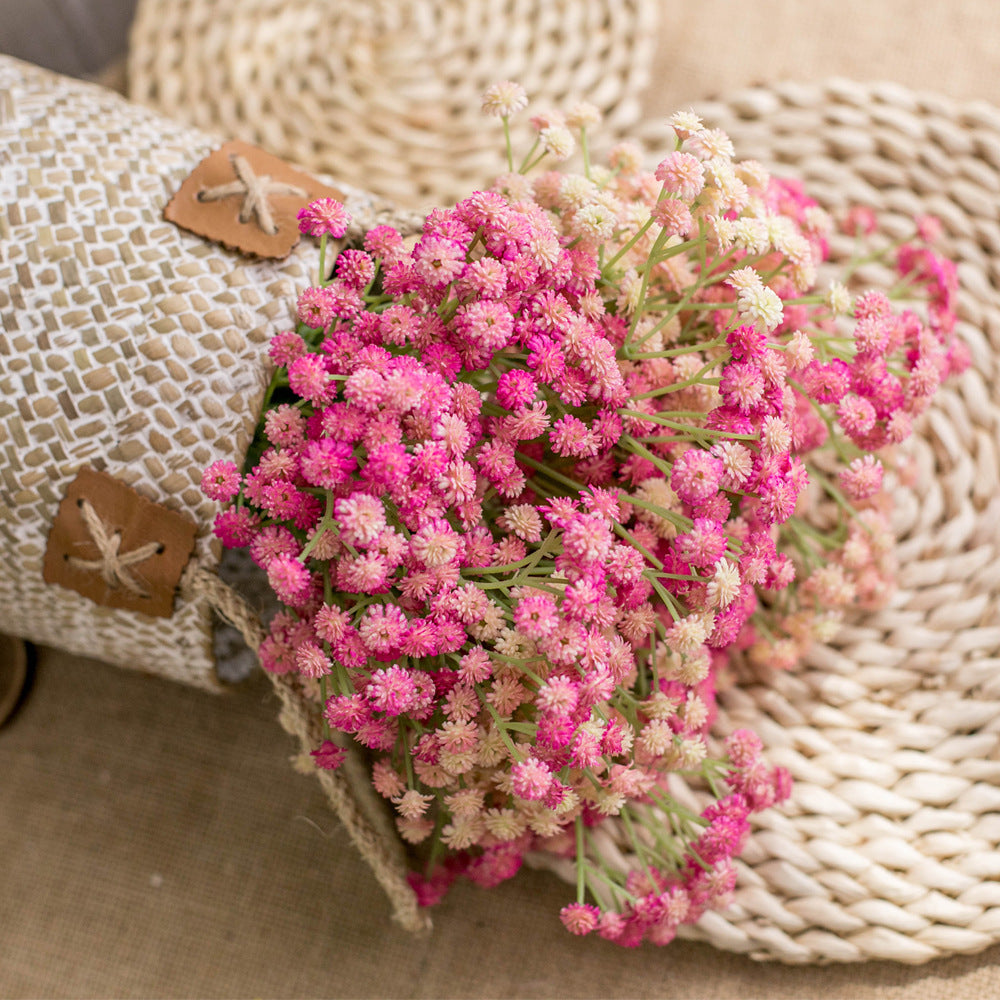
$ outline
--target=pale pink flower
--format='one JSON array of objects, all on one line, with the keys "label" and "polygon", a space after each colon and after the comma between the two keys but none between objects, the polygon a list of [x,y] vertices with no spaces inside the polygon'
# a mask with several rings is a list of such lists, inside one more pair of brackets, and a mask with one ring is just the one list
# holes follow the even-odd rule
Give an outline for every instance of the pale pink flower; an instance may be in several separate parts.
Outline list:
[{"label": "pale pink flower", "polygon": [[669,194],[686,201],[693,201],[701,191],[704,185],[704,167],[698,158],[686,152],[677,152],[670,154],[659,163],[655,172],[656,179],[662,183],[665,191]]},{"label": "pale pink flower", "polygon": [[545,767],[537,758],[529,757],[519,762],[514,764],[510,771],[512,789],[515,795],[521,798],[531,800],[540,800],[544,798],[553,780],[552,772]]},{"label": "pale pink flower", "polygon": [[311,751],[310,754],[318,768],[326,770],[337,770],[347,758],[347,750],[338,746],[330,740],[325,740],[319,747]]},{"label": "pale pink flower", "polygon": [[228,502],[238,493],[242,478],[235,464],[228,461],[220,460],[215,462],[204,471],[201,481],[202,492],[210,499],[224,503]]},{"label": "pale pink flower", "polygon": [[840,483],[845,492],[851,499],[858,500],[866,499],[872,496],[881,489],[883,474],[883,467],[880,461],[870,454],[854,459],[847,468],[840,473]]},{"label": "pale pink flower", "polygon": [[310,641],[306,641],[299,645],[296,651],[296,661],[299,672],[303,677],[318,678],[328,675],[331,671],[331,663],[317,643]]},{"label": "pale pink flower", "polygon": [[384,712],[390,716],[399,716],[410,709],[417,695],[416,686],[408,671],[395,664],[387,668],[374,671],[365,690],[365,697],[373,708]]},{"label": "pale pink flower", "polygon": [[505,118],[527,107],[528,100],[525,90],[520,84],[510,81],[499,81],[487,87],[482,96],[482,109],[485,114],[496,117]]},{"label": "pale pink flower", "polygon": [[600,912],[597,907],[591,904],[577,903],[572,903],[560,909],[560,918],[565,927],[574,935],[587,935],[597,928],[600,916]]},{"label": "pale pink flower", "polygon": [[267,567],[268,580],[271,587],[282,602],[293,606],[299,603],[309,591],[311,579],[308,569],[295,558],[288,555],[279,555],[270,561]]}]

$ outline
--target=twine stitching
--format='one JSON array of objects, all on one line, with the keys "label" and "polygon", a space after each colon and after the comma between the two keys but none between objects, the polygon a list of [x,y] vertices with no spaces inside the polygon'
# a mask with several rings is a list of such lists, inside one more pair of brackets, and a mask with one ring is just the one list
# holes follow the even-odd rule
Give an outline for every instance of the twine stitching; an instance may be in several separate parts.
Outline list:
[{"label": "twine stitching", "polygon": [[83,559],[73,556],[66,556],[69,565],[76,569],[99,571],[102,578],[112,589],[123,588],[139,597],[148,598],[149,594],[127,568],[142,562],[163,551],[163,544],[154,540],[125,553],[121,551],[122,534],[120,530],[111,531],[87,499],[81,497],[77,502],[90,537],[100,554],[97,559]]},{"label": "twine stitching", "polygon": [[233,196],[243,196],[238,222],[245,224],[255,215],[258,228],[269,235],[275,235],[279,228],[274,219],[268,200],[268,195],[307,197],[307,192],[303,189],[287,183],[273,181],[270,175],[256,175],[246,158],[238,154],[232,154],[229,159],[238,180],[204,189],[198,193],[198,201],[214,201]]}]

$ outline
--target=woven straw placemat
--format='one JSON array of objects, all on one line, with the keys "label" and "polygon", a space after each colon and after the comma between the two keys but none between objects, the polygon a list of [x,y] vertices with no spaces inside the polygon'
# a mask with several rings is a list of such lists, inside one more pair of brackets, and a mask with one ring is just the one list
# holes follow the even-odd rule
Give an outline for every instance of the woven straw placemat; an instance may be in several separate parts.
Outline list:
[{"label": "woven straw placemat", "polygon": [[[483,90],[498,79],[513,79],[525,86],[537,108],[562,108],[586,98],[605,113],[601,139],[620,137],[637,122],[656,37],[658,0],[369,0],[363,3],[328,3],[323,0],[140,0],[132,32],[128,64],[129,97],[192,124],[226,132],[409,207],[451,203],[498,170],[498,129],[486,127],[478,106]],[[514,124],[518,148],[528,149],[528,124]]]},{"label": "woven straw placemat", "polygon": [[[856,615],[831,644],[815,648],[796,670],[749,677],[723,696],[719,732],[747,726],[762,735],[769,759],[790,769],[795,782],[790,801],[757,817],[755,832],[741,860],[734,906],[681,932],[726,949],[793,963],[886,959],[917,964],[942,955],[977,951],[1000,939],[1000,384],[1000,111],[986,104],[962,104],[892,86],[832,81],[824,85],[760,87],[696,108],[708,122],[729,132],[740,158],[753,158],[804,180],[807,191],[833,212],[855,203],[872,206],[888,232],[903,236],[922,212],[939,216],[945,230],[942,248],[960,267],[959,332],[972,349],[972,370],[944,387],[909,445],[914,483],[896,488],[894,525],[899,541],[898,591],[882,611]],[[841,237],[833,241],[833,259],[850,256],[851,240]],[[662,130],[651,125],[642,136],[651,148],[661,147]],[[883,285],[889,276],[870,270],[864,276]]]},{"label": "woven straw placemat", "polygon": [[[721,726],[751,725],[762,735],[772,761],[789,767],[796,782],[790,802],[762,815],[745,856],[733,910],[702,921],[693,934],[723,947],[790,962],[879,959],[918,963],[942,955],[976,951],[1000,939],[1000,527],[1000,229],[1000,110],[986,103],[959,103],[893,86],[834,82],[751,90],[700,109],[706,119],[728,131],[742,157],[754,157],[803,178],[809,192],[834,212],[854,203],[874,206],[887,230],[903,236],[921,212],[939,216],[944,228],[943,250],[960,268],[959,331],[974,357],[971,371],[944,387],[911,444],[916,480],[895,492],[900,587],[885,610],[857,617],[831,645],[816,648],[801,668],[737,687],[727,696]],[[850,253],[850,240],[842,237],[832,250],[841,260]]]}]

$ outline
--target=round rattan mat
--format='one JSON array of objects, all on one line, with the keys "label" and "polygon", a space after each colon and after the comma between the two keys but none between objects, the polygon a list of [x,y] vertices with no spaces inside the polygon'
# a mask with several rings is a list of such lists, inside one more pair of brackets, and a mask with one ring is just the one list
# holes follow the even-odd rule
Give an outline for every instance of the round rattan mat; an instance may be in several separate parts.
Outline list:
[{"label": "round rattan mat", "polygon": [[[140,0],[132,33],[128,66],[129,96],[183,121],[252,142],[300,164],[406,205],[427,207],[453,201],[497,171],[503,142],[498,123],[487,124],[479,110],[480,95],[489,84],[509,77],[525,86],[536,108],[563,108],[585,98],[604,111],[603,138],[625,134],[637,121],[656,38],[657,0],[369,0],[363,3],[326,3],[321,0]],[[516,148],[527,149],[528,122],[515,123]]]},{"label": "round rattan mat", "polygon": [[[973,354],[973,369],[944,388],[908,448],[916,471],[912,485],[896,488],[894,524],[899,540],[898,591],[883,610],[855,616],[830,645],[818,646],[795,671],[750,676],[723,697],[719,735],[745,725],[762,735],[770,761],[788,767],[796,781],[790,801],[761,815],[740,863],[734,906],[680,932],[725,949],[795,963],[888,959],[911,963],[984,948],[1000,939],[1000,428],[1000,258],[1000,111],[985,104],[960,104],[894,87],[833,81],[821,86],[786,85],[748,91],[695,109],[733,138],[738,155],[802,178],[809,192],[833,212],[853,203],[873,206],[889,232],[904,235],[921,212],[937,215],[945,226],[944,250],[958,263],[961,280],[959,327]],[[650,125],[642,136],[651,149],[662,148],[664,130]],[[620,845],[613,822],[604,827],[610,857]],[[849,256],[851,241],[841,237],[833,242],[833,258]],[[889,276],[870,269],[865,276],[883,287]]]}]

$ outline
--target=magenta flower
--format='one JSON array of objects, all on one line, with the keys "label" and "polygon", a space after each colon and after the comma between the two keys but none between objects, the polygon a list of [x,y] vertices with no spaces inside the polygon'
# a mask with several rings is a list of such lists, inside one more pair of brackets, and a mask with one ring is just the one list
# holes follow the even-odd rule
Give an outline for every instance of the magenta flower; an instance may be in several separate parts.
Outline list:
[{"label": "magenta flower", "polygon": [[326,235],[339,239],[344,236],[351,217],[342,203],[327,197],[313,201],[298,212],[299,231],[305,235],[320,237]]}]

